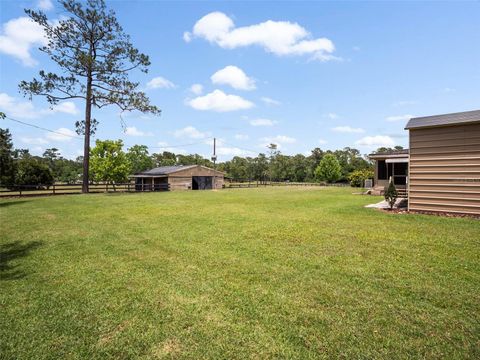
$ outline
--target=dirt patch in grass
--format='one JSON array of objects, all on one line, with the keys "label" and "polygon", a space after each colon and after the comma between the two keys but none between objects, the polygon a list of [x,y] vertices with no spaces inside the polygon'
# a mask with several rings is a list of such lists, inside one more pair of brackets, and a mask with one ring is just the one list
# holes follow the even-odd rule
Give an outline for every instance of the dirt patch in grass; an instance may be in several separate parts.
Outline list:
[{"label": "dirt patch in grass", "polygon": [[158,346],[154,351],[153,355],[157,358],[162,358],[175,356],[180,354],[181,348],[180,344],[177,339],[173,338],[170,338],[165,341]]},{"label": "dirt patch in grass", "polygon": [[115,337],[129,326],[130,322],[129,320],[125,320],[114,328],[113,330],[101,336],[97,344],[97,345],[101,347],[104,346],[112,341]]}]

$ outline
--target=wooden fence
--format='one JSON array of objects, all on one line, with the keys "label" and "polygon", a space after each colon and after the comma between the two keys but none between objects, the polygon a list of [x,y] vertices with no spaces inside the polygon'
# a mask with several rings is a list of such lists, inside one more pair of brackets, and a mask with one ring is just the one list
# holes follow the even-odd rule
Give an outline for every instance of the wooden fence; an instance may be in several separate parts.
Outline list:
[{"label": "wooden fence", "polygon": [[[29,185],[13,186],[9,189],[5,188],[0,188],[0,197],[44,196],[49,195],[78,194],[82,194],[82,184],[55,184],[51,185]],[[89,189],[89,193],[120,193],[139,192],[166,191],[170,190],[169,184],[145,184],[125,183],[111,184],[100,183],[96,184],[90,184]],[[341,187],[350,186],[349,184],[341,183],[334,184],[320,183],[294,182],[268,182],[244,181],[226,181],[224,185],[224,189],[243,188],[250,188],[274,186],[302,186],[306,187],[319,186],[328,186]]]},{"label": "wooden fence", "polygon": [[[54,184],[52,185],[29,185],[13,186],[9,189],[4,188],[0,188],[0,197],[17,196],[39,196],[52,195],[75,194],[82,194],[82,184]],[[152,186],[151,184],[143,184],[126,183],[110,184],[101,183],[97,184],[90,184],[89,189],[89,193],[102,193],[139,192],[162,191],[169,191],[169,184],[156,184]]]},{"label": "wooden fence", "polygon": [[317,183],[309,182],[272,182],[266,181],[268,182],[244,181],[225,181],[224,188],[253,188],[257,187],[278,186],[320,186],[348,187],[351,185],[347,183],[338,183],[330,184],[322,182]]}]

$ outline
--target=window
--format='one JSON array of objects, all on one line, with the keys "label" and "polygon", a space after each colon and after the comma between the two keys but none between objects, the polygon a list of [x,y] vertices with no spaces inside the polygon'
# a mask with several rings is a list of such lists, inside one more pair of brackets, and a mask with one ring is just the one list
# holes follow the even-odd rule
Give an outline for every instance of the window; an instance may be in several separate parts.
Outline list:
[{"label": "window", "polygon": [[396,163],[395,166],[395,175],[408,175],[408,163]]},{"label": "window", "polygon": [[381,180],[386,180],[388,179],[387,174],[387,168],[385,160],[378,160],[377,163],[377,171],[378,179]]}]

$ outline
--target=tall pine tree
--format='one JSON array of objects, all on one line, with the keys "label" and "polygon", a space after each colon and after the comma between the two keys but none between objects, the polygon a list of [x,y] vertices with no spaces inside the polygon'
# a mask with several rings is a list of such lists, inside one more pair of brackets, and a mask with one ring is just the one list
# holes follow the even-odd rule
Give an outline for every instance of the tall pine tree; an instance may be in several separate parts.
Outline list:
[{"label": "tall pine tree", "polygon": [[63,6],[62,17],[59,21],[50,21],[42,11],[25,10],[31,19],[43,28],[48,41],[40,50],[48,55],[60,68],[59,73],[40,71],[39,76],[31,81],[22,81],[19,86],[24,95],[31,98],[35,95],[44,96],[52,106],[66,99],[79,99],[85,103],[85,115],[84,120],[76,123],[78,132],[84,134],[83,179],[82,192],[88,192],[89,179],[90,137],[97,123],[92,117],[92,107],[101,108],[114,104],[123,111],[131,111],[136,110],[148,113],[159,114],[160,110],[156,106],[152,105],[144,92],[138,90],[139,83],[130,81],[128,75],[132,70],[137,69],[146,73],[150,64],[149,58],[133,47],[129,36],[125,34],[113,11],[106,8],[104,0],[88,0],[84,2],[73,0],[60,0],[59,3]]}]

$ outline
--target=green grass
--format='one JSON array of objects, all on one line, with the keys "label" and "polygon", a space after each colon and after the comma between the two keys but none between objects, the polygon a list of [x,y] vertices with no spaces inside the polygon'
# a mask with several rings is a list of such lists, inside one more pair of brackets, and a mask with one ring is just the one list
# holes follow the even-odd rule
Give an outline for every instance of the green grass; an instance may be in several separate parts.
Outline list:
[{"label": "green grass", "polygon": [[215,359],[266,358],[480,358],[480,220],[385,213],[362,207],[380,198],[352,195],[352,189],[328,188],[269,188],[197,192],[70,196],[1,200],[0,358],[8,359],[203,358]]}]

